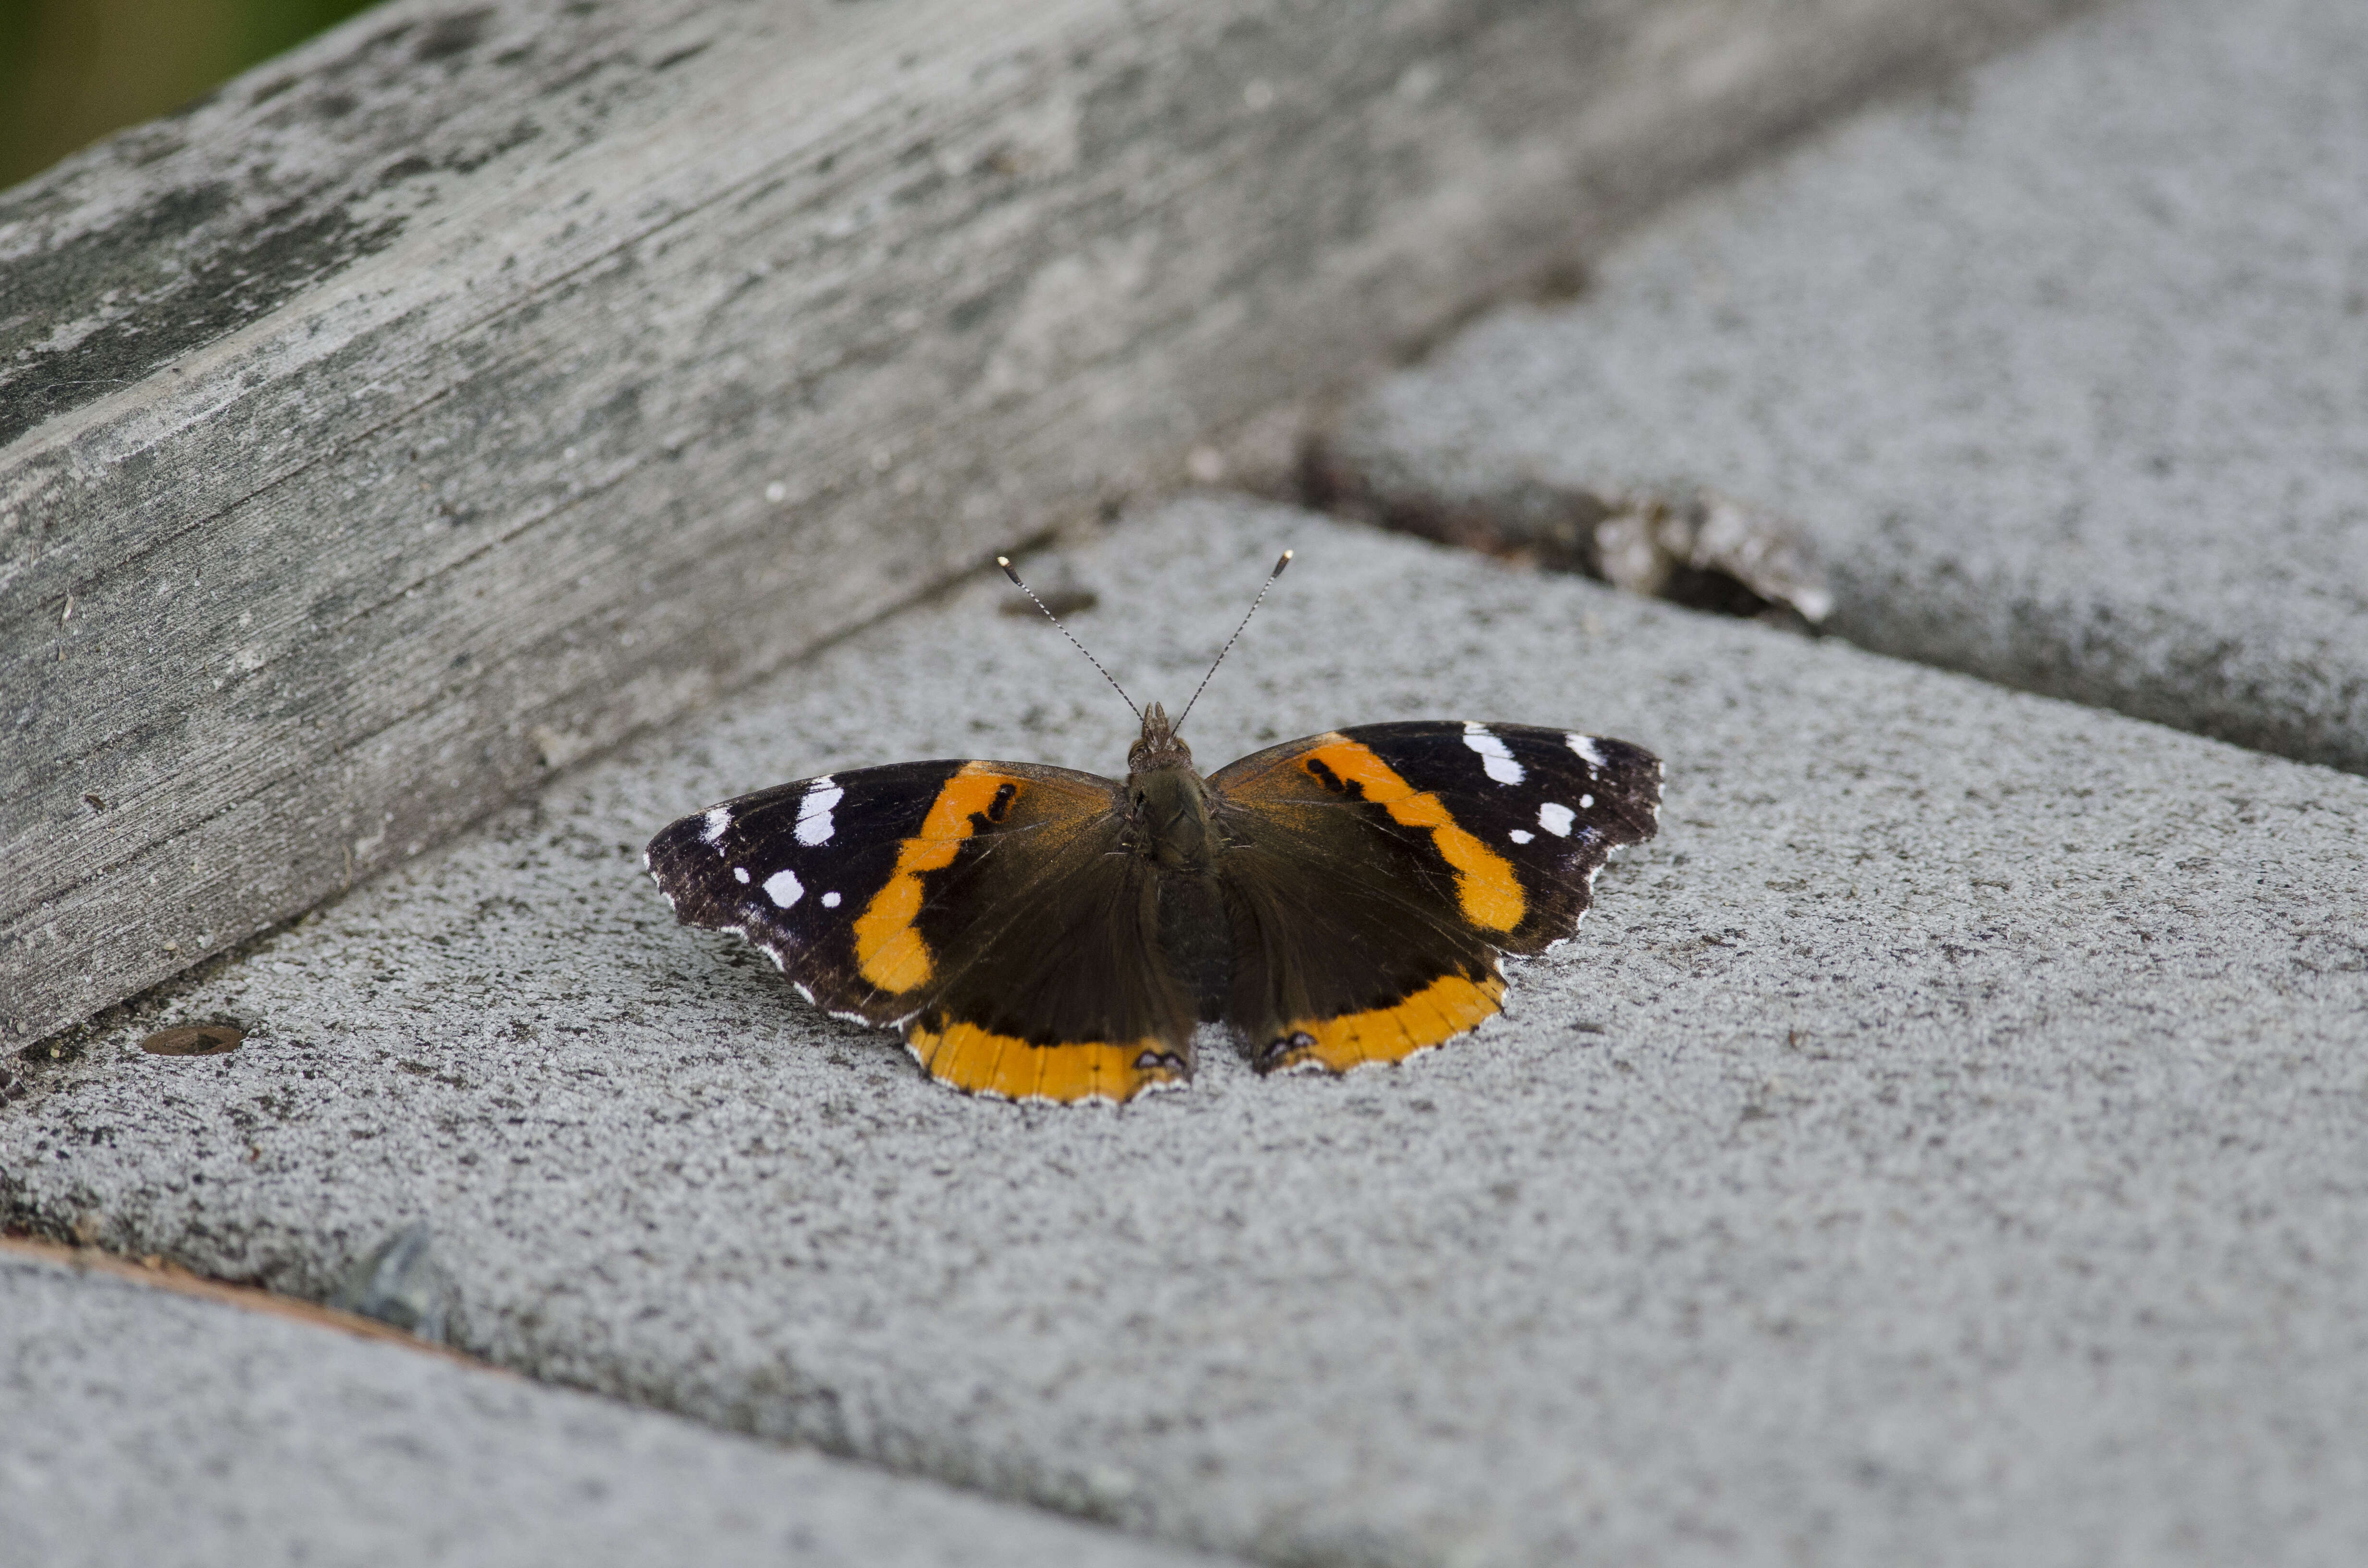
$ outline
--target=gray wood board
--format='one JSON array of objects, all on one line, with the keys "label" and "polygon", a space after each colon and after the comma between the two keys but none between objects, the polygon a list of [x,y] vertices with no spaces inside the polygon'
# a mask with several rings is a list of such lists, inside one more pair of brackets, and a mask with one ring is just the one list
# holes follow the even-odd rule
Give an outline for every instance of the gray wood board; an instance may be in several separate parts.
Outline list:
[{"label": "gray wood board", "polygon": [[1853,97],[1952,64],[2072,8],[2072,0],[1598,0],[1582,5],[1403,0],[1357,12],[1292,3],[913,0],[871,6],[696,0],[627,8],[512,0],[482,7],[400,3],[371,12],[168,120],[125,133],[0,200],[0,1022],[18,1040],[52,1033],[438,840],[546,772],[723,692],[970,568],[990,549],[1064,526],[1174,480],[1194,438],[1338,380],[1589,245],[1660,198]]}]

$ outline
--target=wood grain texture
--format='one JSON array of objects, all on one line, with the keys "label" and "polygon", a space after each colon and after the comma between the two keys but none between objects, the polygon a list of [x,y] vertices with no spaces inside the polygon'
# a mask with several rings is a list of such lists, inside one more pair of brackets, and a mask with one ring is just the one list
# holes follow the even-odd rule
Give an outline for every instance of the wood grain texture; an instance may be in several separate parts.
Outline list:
[{"label": "wood grain texture", "polygon": [[1404,0],[1356,7],[1294,0],[657,0],[631,6],[518,0],[468,7],[397,0],[168,119],[122,135],[0,199],[0,1030],[38,1040],[421,849],[548,772],[754,676],[1026,539],[1171,482],[1194,439],[1418,340],[1510,283],[1579,253],[1655,200],[1859,94],[1952,63],[2071,8],[2075,0]]}]

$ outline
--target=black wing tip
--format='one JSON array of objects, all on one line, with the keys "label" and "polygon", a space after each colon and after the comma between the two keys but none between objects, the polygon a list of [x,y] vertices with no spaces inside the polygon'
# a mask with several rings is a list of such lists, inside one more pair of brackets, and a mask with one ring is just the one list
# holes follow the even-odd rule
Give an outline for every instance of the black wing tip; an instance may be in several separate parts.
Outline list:
[{"label": "black wing tip", "polygon": [[1613,737],[1599,735],[1584,735],[1602,760],[1604,771],[1623,774],[1648,774],[1656,781],[1665,775],[1665,765],[1657,755],[1641,745]]},{"label": "black wing tip", "polygon": [[1634,813],[1629,823],[1632,836],[1613,840],[1614,845],[1647,841],[1656,836],[1667,767],[1657,755],[1640,745],[1609,736],[1585,736],[1600,763],[1600,783],[1607,783],[1629,798]]},{"label": "black wing tip", "polygon": [[652,837],[644,847],[643,857],[643,866],[653,876],[663,877],[676,869],[685,858],[689,845],[697,844],[702,819],[695,816],[673,824]]},{"label": "black wing tip", "polygon": [[725,809],[719,806],[674,821],[649,840],[643,852],[643,866],[682,925],[709,929],[728,929],[726,923],[737,911],[716,899],[706,890],[701,872],[717,861],[719,835],[715,829],[716,813]]}]

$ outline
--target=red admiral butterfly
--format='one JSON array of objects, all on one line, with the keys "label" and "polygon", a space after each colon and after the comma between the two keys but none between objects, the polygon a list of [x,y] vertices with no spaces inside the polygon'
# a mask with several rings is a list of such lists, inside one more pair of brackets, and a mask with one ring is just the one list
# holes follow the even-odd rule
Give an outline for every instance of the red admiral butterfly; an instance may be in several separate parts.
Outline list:
[{"label": "red admiral butterfly", "polygon": [[1656,834],[1662,765],[1637,745],[1545,727],[1439,721],[1375,723],[1330,732],[1256,752],[1203,778],[1161,706],[1142,718],[1124,781],[1046,766],[969,760],[905,763],[801,780],[726,801],[668,826],[650,843],[644,861],[683,924],[736,932],[769,954],[806,998],[838,1016],[897,1028],[929,1074],[963,1090],[1017,1099],[1120,1101],[1190,1077],[1195,1025],[1225,1024],[1260,1071],[1400,1060],[1475,1027],[1500,1008],[1499,954],[1535,954],[1575,933],[1610,849]]}]

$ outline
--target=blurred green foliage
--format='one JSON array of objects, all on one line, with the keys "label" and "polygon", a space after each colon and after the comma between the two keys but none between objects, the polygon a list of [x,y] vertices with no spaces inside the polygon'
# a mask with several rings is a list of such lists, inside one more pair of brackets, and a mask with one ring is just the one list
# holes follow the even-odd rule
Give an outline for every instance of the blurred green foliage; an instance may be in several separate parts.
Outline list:
[{"label": "blurred green foliage", "polygon": [[0,0],[0,187],[12,185],[111,131],[169,112],[251,65],[366,7],[370,0]]}]

